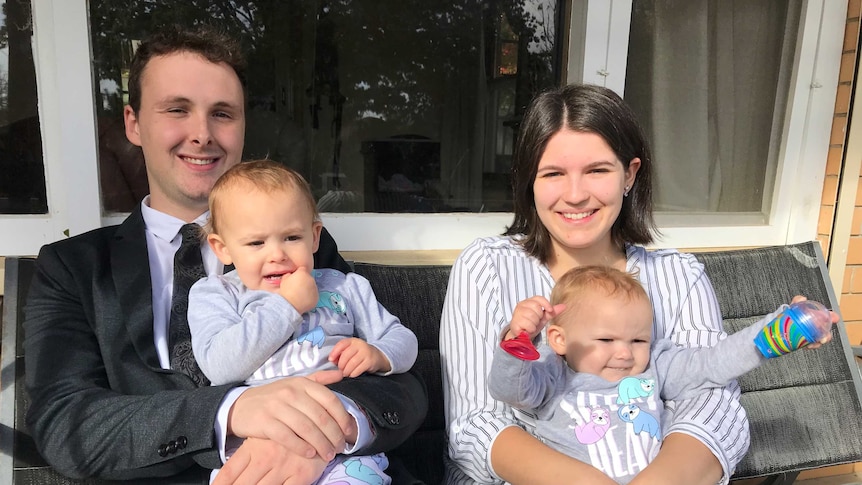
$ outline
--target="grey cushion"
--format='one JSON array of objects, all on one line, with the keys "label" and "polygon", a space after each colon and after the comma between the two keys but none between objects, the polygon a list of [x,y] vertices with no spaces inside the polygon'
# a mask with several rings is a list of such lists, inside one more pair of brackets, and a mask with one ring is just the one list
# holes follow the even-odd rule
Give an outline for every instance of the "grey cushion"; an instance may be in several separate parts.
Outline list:
[{"label": "grey cushion", "polygon": [[413,369],[426,383],[429,406],[425,421],[409,440],[388,455],[400,460],[412,475],[428,484],[443,483],[443,455],[446,451],[440,358],[439,353],[439,325],[450,270],[450,266],[397,266],[354,263],[354,271],[369,280],[377,298],[391,313],[399,317],[404,325],[416,333],[419,345],[419,355]]},{"label": "grey cushion", "polygon": [[[735,478],[754,477],[858,461],[862,460],[862,416],[859,394],[859,373],[850,349],[843,322],[833,328],[833,341],[819,349],[796,352],[770,361],[738,379],[743,392],[741,401],[749,416],[752,443],[749,452],[737,468]],[[798,293],[834,309],[838,306],[829,281],[819,243],[810,242],[796,245],[736,251],[702,253],[696,255],[704,264],[717,293],[727,331],[732,333],[755,322]]]}]

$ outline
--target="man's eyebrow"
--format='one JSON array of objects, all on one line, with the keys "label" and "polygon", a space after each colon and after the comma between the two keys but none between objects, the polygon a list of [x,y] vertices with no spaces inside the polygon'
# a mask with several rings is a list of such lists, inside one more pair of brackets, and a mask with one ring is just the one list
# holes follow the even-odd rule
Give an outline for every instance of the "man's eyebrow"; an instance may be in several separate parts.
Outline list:
[{"label": "man's eyebrow", "polygon": [[166,104],[190,104],[191,100],[189,98],[182,96],[168,96],[158,101],[157,104],[161,105]]},{"label": "man's eyebrow", "polygon": [[[186,105],[193,104],[192,100],[184,96],[168,96],[157,102],[156,104],[159,105],[182,104]],[[221,109],[228,108],[236,109],[240,105],[226,101],[219,101],[212,105],[212,107]]]},{"label": "man's eyebrow", "polygon": [[213,105],[213,107],[218,108],[225,108],[236,109],[240,107],[241,105],[226,101],[219,101]]}]

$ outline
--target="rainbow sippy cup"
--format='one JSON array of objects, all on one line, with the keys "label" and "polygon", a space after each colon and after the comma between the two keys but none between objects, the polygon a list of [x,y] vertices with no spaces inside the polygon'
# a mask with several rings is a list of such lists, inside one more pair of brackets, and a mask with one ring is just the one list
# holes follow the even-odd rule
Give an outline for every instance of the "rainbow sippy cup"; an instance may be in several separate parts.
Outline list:
[{"label": "rainbow sippy cup", "polygon": [[830,312],[821,303],[806,300],[792,304],[765,326],[754,340],[757,347],[766,358],[770,358],[780,356],[818,341],[831,331],[832,324]]}]

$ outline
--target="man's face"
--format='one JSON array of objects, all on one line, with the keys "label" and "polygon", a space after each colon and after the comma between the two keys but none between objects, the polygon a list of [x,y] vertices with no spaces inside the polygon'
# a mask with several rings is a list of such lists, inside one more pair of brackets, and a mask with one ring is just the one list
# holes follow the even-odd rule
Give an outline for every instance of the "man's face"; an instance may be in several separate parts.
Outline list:
[{"label": "man's face", "polygon": [[228,169],[241,160],[245,127],[244,96],[241,82],[231,67],[224,63],[214,64],[200,55],[187,52],[177,53],[152,58],[144,68],[141,79],[141,100],[139,112],[134,113],[130,106],[126,106],[124,114],[127,138],[133,143],[142,147],[149,181],[151,207],[187,221],[193,220],[207,209],[208,196],[216,180]]}]

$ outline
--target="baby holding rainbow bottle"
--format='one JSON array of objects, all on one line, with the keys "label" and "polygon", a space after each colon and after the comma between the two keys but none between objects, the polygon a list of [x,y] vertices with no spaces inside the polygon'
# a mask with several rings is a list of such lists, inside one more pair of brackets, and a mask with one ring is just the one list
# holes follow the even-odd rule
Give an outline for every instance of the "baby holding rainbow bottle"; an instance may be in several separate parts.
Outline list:
[{"label": "baby holding rainbow bottle", "polygon": [[[530,299],[520,302],[514,310],[509,329],[494,356],[489,378],[489,391],[494,398],[537,415],[535,435],[554,448],[597,468],[620,484],[627,483],[657,455],[662,442],[662,414],[665,410],[665,401],[681,400],[720,387],[763,363],[768,358],[784,354],[822,339],[831,331],[832,321],[830,313],[818,303],[807,301],[780,308],[760,321],[726,338],[713,347],[696,348],[679,347],[666,338],[653,342],[653,308],[641,283],[633,275],[605,266],[585,266],[572,269],[557,282],[551,294],[551,308],[539,307]],[[791,318],[799,305],[815,309],[807,327]],[[527,339],[535,339],[546,325],[548,345],[541,345],[538,352],[530,345],[518,347]],[[540,308],[543,315],[536,321],[535,308]]]}]

